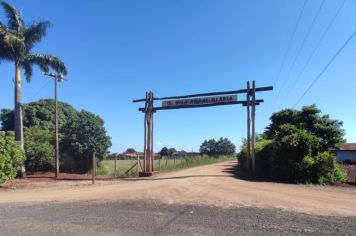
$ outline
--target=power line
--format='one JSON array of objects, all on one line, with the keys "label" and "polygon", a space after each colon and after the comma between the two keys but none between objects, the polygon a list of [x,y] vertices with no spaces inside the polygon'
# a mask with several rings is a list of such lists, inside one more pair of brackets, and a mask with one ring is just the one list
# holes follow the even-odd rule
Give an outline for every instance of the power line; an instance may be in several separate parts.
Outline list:
[{"label": "power line", "polygon": [[[302,74],[303,74],[316,52],[319,48],[323,40],[329,31],[331,27],[334,23],[337,17],[341,11],[346,2],[346,0],[344,0],[340,5],[339,7],[333,16],[331,21],[330,21],[328,25],[322,34],[322,35],[316,45],[312,52],[308,58],[302,69],[299,73],[294,81],[294,82],[290,88],[287,93],[287,97],[289,96],[292,91],[299,80]],[[286,99],[283,100],[286,101]]]},{"label": "power line", "polygon": [[41,93],[44,88],[52,81],[50,80],[48,80],[34,95],[30,100],[32,102],[35,97],[40,93]]},{"label": "power line", "polygon": [[281,73],[283,68],[288,54],[293,41],[294,41],[295,35],[301,20],[303,13],[304,12],[307,1],[308,0],[304,0],[304,2],[300,12],[298,16],[297,21],[294,27],[290,40],[289,40],[287,48],[284,54],[280,68],[277,76],[275,81],[273,85],[275,87],[279,80],[280,76]]},{"label": "power line", "polygon": [[[286,76],[283,81],[287,81],[291,72],[293,69],[296,62],[299,57],[302,50],[314,26],[316,21],[320,14],[322,8],[325,2],[325,0],[323,0],[320,5],[309,27],[306,34],[305,35],[299,48],[298,49],[297,53],[294,58],[289,68]],[[283,90],[285,83],[282,83],[281,88],[280,88],[276,98],[277,100]]]},{"label": "power line", "polygon": [[352,34],[349,37],[339,49],[334,55],[331,59],[322,70],[316,77],[313,81],[309,86],[298,100],[293,107],[294,109],[298,104],[304,97],[314,85],[320,78],[327,69],[336,58],[342,51],[355,35],[356,34],[356,30],[354,30]]}]

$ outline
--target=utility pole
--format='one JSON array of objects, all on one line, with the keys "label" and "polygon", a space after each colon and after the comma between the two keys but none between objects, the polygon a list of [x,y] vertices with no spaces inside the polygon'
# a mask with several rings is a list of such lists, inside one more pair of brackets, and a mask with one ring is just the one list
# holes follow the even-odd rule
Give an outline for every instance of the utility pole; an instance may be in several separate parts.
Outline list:
[{"label": "utility pole", "polygon": [[61,82],[65,79],[60,74],[48,73],[42,73],[45,75],[53,78],[54,80],[55,106],[55,152],[56,166],[56,170],[55,177],[58,178],[59,176],[59,146],[58,127],[58,82]]},{"label": "utility pole", "polygon": [[250,110],[250,83],[248,80],[247,85],[246,99],[247,103],[246,102],[247,106],[247,170],[250,171],[251,151],[251,146],[250,148],[251,142],[251,137],[250,133],[251,127]]},{"label": "utility pole", "polygon": [[256,140],[255,127],[255,110],[256,104],[255,93],[255,87],[256,89],[255,81],[253,81],[252,84],[252,103],[251,120],[252,129],[251,146],[251,154],[252,164],[252,168],[253,174],[255,171],[255,161],[256,163],[255,156],[255,144]]}]

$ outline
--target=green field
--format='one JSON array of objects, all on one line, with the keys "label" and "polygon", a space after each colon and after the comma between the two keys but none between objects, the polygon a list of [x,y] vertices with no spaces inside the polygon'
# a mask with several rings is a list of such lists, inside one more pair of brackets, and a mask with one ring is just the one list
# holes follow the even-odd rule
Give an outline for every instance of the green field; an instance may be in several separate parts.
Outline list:
[{"label": "green field", "polygon": [[[183,158],[169,159],[155,160],[154,165],[155,171],[163,172],[167,172],[182,169],[189,168],[202,165],[211,164],[225,161],[234,160],[234,157],[222,156],[214,158],[205,156],[203,157],[189,157]],[[117,172],[116,177],[123,177],[138,176],[137,169],[137,160],[117,160]],[[97,171],[98,175],[114,177],[115,175],[115,160],[103,160],[99,165]],[[141,164],[143,167],[143,161],[141,158]]]}]

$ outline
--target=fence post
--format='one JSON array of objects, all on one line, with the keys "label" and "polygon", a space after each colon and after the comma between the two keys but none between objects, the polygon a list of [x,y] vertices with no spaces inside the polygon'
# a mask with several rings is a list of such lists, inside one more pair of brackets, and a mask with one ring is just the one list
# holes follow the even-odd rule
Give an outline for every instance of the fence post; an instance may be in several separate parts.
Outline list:
[{"label": "fence post", "polygon": [[137,156],[137,174],[139,177],[139,173],[140,169],[138,168],[140,168],[139,164],[140,164],[139,154],[137,153],[136,152]]},{"label": "fence post", "polygon": [[159,159],[159,171],[161,171],[161,160],[162,156],[160,156]]},{"label": "fence post", "polygon": [[115,156],[115,160],[114,165],[115,163],[114,170],[114,176],[116,179],[117,175],[117,153]]},{"label": "fence post", "polygon": [[95,152],[93,152],[92,157],[92,184],[95,184],[96,166],[96,157]]},{"label": "fence post", "polygon": [[174,156],[174,167],[176,167],[176,156]]}]

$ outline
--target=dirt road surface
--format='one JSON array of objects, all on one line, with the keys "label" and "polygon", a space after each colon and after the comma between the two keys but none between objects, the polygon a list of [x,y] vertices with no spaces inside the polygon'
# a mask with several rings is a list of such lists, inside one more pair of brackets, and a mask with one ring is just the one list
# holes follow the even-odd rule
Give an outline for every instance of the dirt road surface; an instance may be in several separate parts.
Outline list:
[{"label": "dirt road surface", "polygon": [[54,202],[93,201],[97,203],[115,201],[150,201],[159,202],[170,205],[184,205],[213,206],[222,208],[243,207],[256,207],[266,209],[279,209],[315,215],[332,216],[356,216],[356,188],[352,187],[312,186],[248,181],[235,178],[230,170],[236,165],[236,161],[231,161],[210,165],[197,167],[183,170],[172,173],[160,174],[152,178],[142,179],[133,179],[109,181],[98,181],[96,185],[92,185],[87,181],[66,181],[46,183],[34,183],[18,189],[0,189],[0,203],[17,203]]}]

